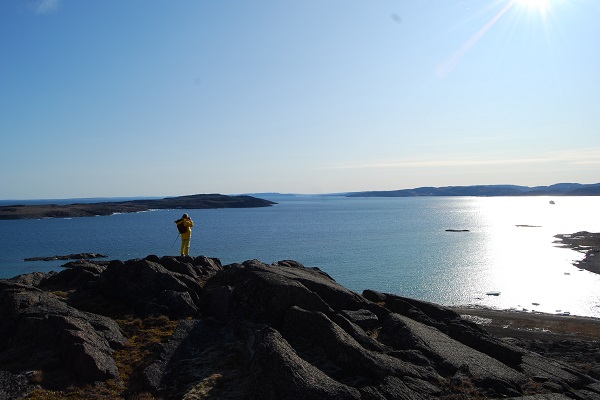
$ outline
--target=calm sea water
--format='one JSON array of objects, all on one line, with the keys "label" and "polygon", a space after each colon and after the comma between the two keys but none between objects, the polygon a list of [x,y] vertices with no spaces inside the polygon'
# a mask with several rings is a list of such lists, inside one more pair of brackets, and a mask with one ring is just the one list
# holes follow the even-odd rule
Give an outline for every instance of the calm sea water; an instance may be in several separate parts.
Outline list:
[{"label": "calm sea water", "polygon": [[[451,305],[479,305],[491,307],[600,317],[600,276],[574,267],[572,263],[584,256],[573,250],[556,247],[553,243],[555,234],[581,231],[600,232],[599,197],[557,197],[553,206],[547,197],[492,197],[355,198],[308,196],[292,198],[272,198],[280,204],[273,207],[245,209],[187,210],[196,223],[192,237],[192,255],[203,255],[220,258],[224,264],[256,259],[269,263],[285,259],[297,260],[307,266],[318,266],[343,285],[357,292],[370,289]],[[23,258],[85,252],[106,253],[110,259],[128,259],[156,255],[178,255],[179,243],[174,221],[182,215],[181,209],[89,218],[0,221],[0,278],[36,271],[59,270],[62,262],[24,262]],[[446,232],[445,229],[466,229],[470,232]]]}]

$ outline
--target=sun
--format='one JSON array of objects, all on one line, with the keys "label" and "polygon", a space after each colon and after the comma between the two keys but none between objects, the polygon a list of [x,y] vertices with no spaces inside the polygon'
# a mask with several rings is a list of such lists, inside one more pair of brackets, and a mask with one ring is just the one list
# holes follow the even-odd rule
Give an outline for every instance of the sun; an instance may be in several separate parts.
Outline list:
[{"label": "sun", "polygon": [[550,5],[550,0],[513,0],[513,4],[527,9],[531,11],[535,11],[539,12],[543,14],[547,11]]}]

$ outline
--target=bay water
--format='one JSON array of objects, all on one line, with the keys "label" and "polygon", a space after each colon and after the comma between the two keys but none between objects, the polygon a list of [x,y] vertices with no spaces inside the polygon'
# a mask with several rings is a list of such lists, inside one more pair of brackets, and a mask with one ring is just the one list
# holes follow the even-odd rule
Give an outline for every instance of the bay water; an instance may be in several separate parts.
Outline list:
[{"label": "bay water", "polygon": [[289,259],[295,260],[309,267],[318,267],[344,286],[357,292],[370,289],[448,305],[471,305],[507,309],[600,317],[600,275],[579,269],[572,264],[583,257],[582,253],[556,246],[554,235],[581,231],[600,232],[599,197],[419,197],[397,198],[349,198],[337,196],[262,196],[279,203],[273,207],[261,208],[194,210],[160,210],[138,213],[86,218],[0,221],[0,279],[36,271],[60,270],[65,261],[25,262],[24,258],[86,252],[104,253],[111,259],[127,260],[151,255],[178,255],[179,239],[174,222],[184,212],[189,213],[195,223],[191,243],[191,254],[219,258],[224,265],[256,258],[266,263]]}]

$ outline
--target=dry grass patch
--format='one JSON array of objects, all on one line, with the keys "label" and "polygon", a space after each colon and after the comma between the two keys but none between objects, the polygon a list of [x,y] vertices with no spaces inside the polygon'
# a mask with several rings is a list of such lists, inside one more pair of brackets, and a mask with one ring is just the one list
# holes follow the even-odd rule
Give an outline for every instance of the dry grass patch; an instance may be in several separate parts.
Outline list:
[{"label": "dry grass patch", "polygon": [[74,386],[61,391],[38,389],[34,390],[27,398],[31,400],[79,400],[83,399],[90,400],[125,400],[121,395],[124,386],[112,380],[110,380],[102,384],[96,385]]},{"label": "dry grass patch", "polygon": [[114,357],[121,378],[121,382],[110,380],[102,383],[79,386],[71,386],[63,390],[36,389],[29,395],[28,399],[37,400],[78,400],[82,399],[99,400],[152,400],[156,398],[151,394],[144,391],[141,375],[146,367],[157,359],[162,349],[162,344],[172,336],[178,326],[178,321],[171,321],[167,316],[161,316],[143,319],[135,318],[124,318],[117,321],[128,341],[123,348],[115,351]]},{"label": "dry grass patch", "polygon": [[138,319],[140,318],[117,320],[117,321],[128,341],[123,348],[115,352],[115,360],[122,380],[132,386],[140,386],[136,382],[145,368],[157,359],[162,349],[162,344],[172,336],[176,329],[179,322],[170,320],[165,316]]}]

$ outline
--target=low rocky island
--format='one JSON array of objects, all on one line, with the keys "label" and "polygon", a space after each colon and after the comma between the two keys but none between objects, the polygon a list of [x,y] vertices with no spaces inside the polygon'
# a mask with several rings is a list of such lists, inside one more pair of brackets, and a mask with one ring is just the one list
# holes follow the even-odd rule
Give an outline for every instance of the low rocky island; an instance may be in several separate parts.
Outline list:
[{"label": "low rocky island", "polygon": [[198,194],[186,196],[172,197],[160,199],[145,199],[115,202],[84,203],[78,203],[63,205],[54,204],[36,205],[28,205],[18,204],[7,206],[0,206],[0,220],[15,219],[69,218],[76,217],[103,216],[119,213],[128,213],[152,210],[177,209],[201,209],[266,207],[277,204],[271,201],[246,195],[232,196],[217,194]]},{"label": "low rocky island", "polygon": [[[325,272],[288,260],[268,264],[255,260],[223,266],[216,257],[149,257],[124,261],[79,260],[65,264],[60,272],[32,273],[0,281],[0,399],[34,398],[155,399],[421,399],[475,399],[498,398],[558,399],[600,399],[600,359],[597,348],[600,337],[600,321],[594,319],[470,309],[453,309],[396,295],[367,290],[359,294],[344,288]],[[513,329],[520,324],[527,329]]]},{"label": "low rocky island", "polygon": [[42,261],[73,260],[89,259],[100,258],[106,258],[109,256],[99,253],[73,253],[75,254],[61,255],[47,256],[29,257],[24,259],[24,261]]}]

